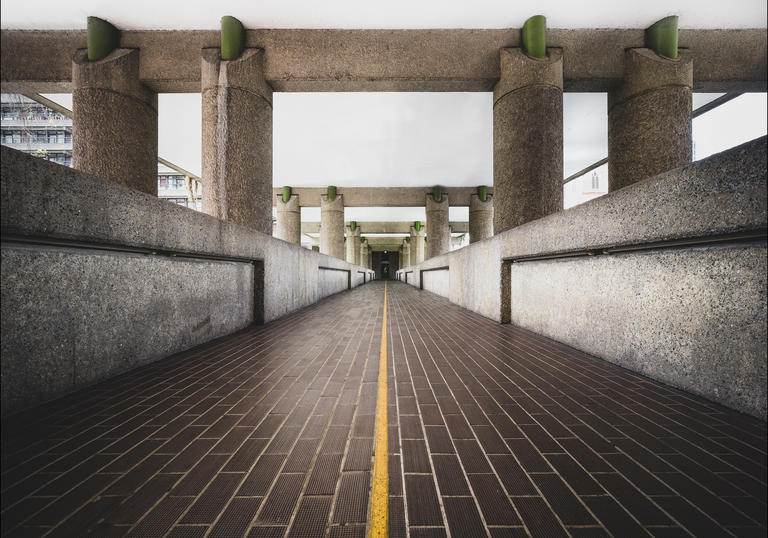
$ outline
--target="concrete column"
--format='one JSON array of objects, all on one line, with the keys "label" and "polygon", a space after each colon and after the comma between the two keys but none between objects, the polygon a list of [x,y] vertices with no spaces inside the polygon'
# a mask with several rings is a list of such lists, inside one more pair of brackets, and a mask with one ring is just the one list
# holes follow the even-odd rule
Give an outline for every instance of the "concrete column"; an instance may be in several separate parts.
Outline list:
[{"label": "concrete column", "polygon": [[369,261],[368,250],[368,242],[365,240],[358,240],[358,254],[360,258],[360,266],[370,267]]},{"label": "concrete column", "polygon": [[547,49],[547,57],[540,59],[530,57],[518,48],[501,49],[501,77],[494,90],[494,211],[493,230],[496,234],[561,210],[563,206],[563,123],[562,100],[563,77],[562,54],[559,49]]},{"label": "concrete column", "polygon": [[450,251],[449,203],[447,194],[444,193],[440,202],[435,201],[432,194],[426,194],[426,225],[427,229],[426,244],[426,259],[434,257]]},{"label": "concrete column", "polygon": [[73,91],[73,168],[148,194],[157,195],[157,162],[158,140],[157,95],[139,81],[139,59],[140,53],[138,49],[116,49],[103,59],[91,62],[87,58],[87,49],[79,49],[74,55],[72,67]]},{"label": "concrete column", "polygon": [[487,195],[486,201],[482,201],[477,194],[472,194],[470,198],[469,215],[469,242],[473,243],[493,236],[493,203],[491,195]]},{"label": "concrete column", "polygon": [[301,213],[298,195],[292,195],[287,202],[283,202],[282,194],[277,195],[276,206],[276,225],[275,237],[288,242],[299,245],[301,244]]},{"label": "concrete column", "polygon": [[407,267],[411,265],[410,256],[410,242],[404,241],[402,247],[402,261],[401,265],[404,267]]},{"label": "concrete column", "polygon": [[328,200],[327,194],[321,194],[321,201],[320,252],[342,260],[345,260],[344,241],[344,211],[343,196],[338,193],[332,202]]},{"label": "concrete column", "polygon": [[353,231],[350,226],[345,226],[346,242],[346,261],[356,265],[360,265],[361,256],[360,241],[360,235],[361,231],[358,225]]},{"label": "concrete column", "polygon": [[424,261],[425,251],[425,231],[423,227],[419,230],[416,230],[415,227],[411,226],[410,231],[411,236],[410,249],[410,257],[411,255],[410,265],[416,265],[421,263]]},{"label": "concrete column", "polygon": [[649,49],[628,49],[624,56],[624,79],[622,87],[608,93],[608,133],[609,191],[613,191],[655,175],[688,164],[692,161],[692,106],[693,62],[689,52],[681,49],[677,60],[663,58]]},{"label": "concrete column", "polygon": [[367,256],[368,262],[368,268],[373,270],[373,252],[369,245],[368,247],[368,252]]},{"label": "concrete column", "polygon": [[219,48],[207,48],[202,50],[202,168],[206,191],[203,200],[203,211],[220,219],[231,221],[271,236],[272,190],[272,91],[263,75],[263,49],[247,48],[237,60],[221,61]]}]

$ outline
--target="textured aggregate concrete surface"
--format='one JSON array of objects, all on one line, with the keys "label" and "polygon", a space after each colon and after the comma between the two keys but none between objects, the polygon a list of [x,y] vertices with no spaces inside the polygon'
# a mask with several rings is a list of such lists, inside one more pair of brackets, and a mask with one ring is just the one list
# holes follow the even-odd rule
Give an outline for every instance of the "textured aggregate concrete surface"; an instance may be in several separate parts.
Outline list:
[{"label": "textured aggregate concrete surface", "polygon": [[653,378],[758,417],[766,417],[766,331],[768,298],[766,294],[766,249],[764,244],[758,247],[719,247],[656,251],[511,264],[511,322]]},{"label": "textured aggregate concrete surface", "polygon": [[519,49],[502,49],[501,54],[501,77],[494,90],[493,119],[493,167],[494,199],[493,230],[499,233],[561,210],[563,205],[563,55],[560,49],[547,48],[547,57],[541,59],[530,57]]},{"label": "textured aggregate concrete surface", "polygon": [[[51,333],[67,338],[57,344],[59,364],[48,364],[52,371],[78,371],[78,387],[108,375],[101,366],[84,367],[89,361],[115,365],[111,376],[127,367],[124,352],[130,345],[120,341],[121,330],[127,325],[152,331],[143,338],[153,344],[145,349],[142,361],[158,359],[164,350],[175,352],[241,328],[260,313],[256,307],[245,313],[237,305],[246,300],[263,302],[263,321],[271,321],[318,301],[325,295],[362,284],[371,271],[297,246],[77,171],[2,146],[0,163],[1,191],[3,322],[3,412],[6,413],[6,393],[16,404],[25,400],[12,385],[26,386],[39,370],[24,369],[26,356],[50,356],[46,334]],[[180,327],[165,331],[162,320],[153,318],[167,313],[173,304],[181,310]],[[176,282],[168,272],[172,268],[188,274],[190,282]],[[101,355],[100,339],[112,343],[111,356]],[[114,248],[138,251],[136,258],[115,252]],[[321,275],[320,266],[336,269],[334,276]],[[39,392],[29,396],[29,403],[47,397]],[[92,317],[95,321],[83,333],[82,322]],[[247,295],[230,304],[236,290]],[[198,258],[227,258],[226,262]],[[54,386],[48,398],[59,394]],[[36,391],[45,385],[35,382]],[[35,295],[23,296],[27,289]]]},{"label": "textured aggregate concrete surface", "polygon": [[689,51],[682,50],[676,60],[662,58],[650,49],[630,49],[625,54],[625,76],[621,86],[608,93],[608,157],[610,165],[609,190],[617,190],[636,182],[658,174],[690,163],[692,159],[692,93],[694,68]]},{"label": "textured aggregate concrete surface", "polygon": [[[246,31],[246,45],[266,50],[265,77],[275,91],[490,91],[499,78],[499,49],[520,46],[520,28],[501,29],[426,29],[402,30],[254,29]],[[768,39],[764,28],[749,29],[680,29],[678,46],[690,49],[696,66],[695,90],[705,92],[766,91]],[[0,31],[0,69],[3,91],[55,93],[70,91],[72,50],[86,47],[86,32],[82,30],[52,31],[5,30]],[[566,58],[564,75],[566,91],[605,92],[614,87],[623,76],[622,57],[626,49],[645,46],[643,29],[552,29],[547,30],[547,45],[563,49]],[[220,46],[220,32],[199,30],[177,31],[126,31],[121,32],[121,46],[141,49],[141,79],[157,92],[198,92],[200,87],[200,49]]]},{"label": "textured aggregate concrete surface", "polygon": [[202,139],[210,142],[202,145],[202,170],[206,183],[206,194],[203,198],[203,210],[208,214],[249,228],[268,235],[272,235],[272,90],[263,77],[263,49],[246,49],[236,60],[224,61],[220,59],[220,49],[209,48],[202,51]]},{"label": "textured aggregate concrete surface", "polygon": [[76,51],[71,65],[73,82],[72,96],[73,108],[73,166],[85,172],[149,194],[157,195],[158,121],[157,94],[146,87],[139,79],[139,51],[132,49],[116,49],[103,59],[95,62],[88,61],[86,49]]},{"label": "textured aggregate concrete surface", "polygon": [[374,441],[378,383],[387,381],[389,536],[393,538],[537,536],[764,536],[766,529],[766,424],[514,326],[498,324],[440,298],[394,281],[387,284],[387,380],[378,376],[385,287],[379,282],[332,297],[264,326],[255,326],[138,369],[4,421],[2,435],[2,533],[9,536],[162,536],[364,538],[369,523],[371,471],[375,463]]},{"label": "textured aggregate concrete surface", "polygon": [[[452,302],[497,321],[509,321],[511,304],[516,300],[510,289],[553,285],[543,272],[520,270],[523,280],[510,284],[513,274],[505,260],[528,257],[570,254],[674,240],[705,240],[714,237],[747,232],[765,235],[768,210],[766,183],[767,156],[765,136],[706,159],[650,178],[580,205],[528,223],[449,253],[400,270],[400,280],[409,272],[407,283],[420,288],[422,270],[447,266],[449,285],[436,285],[433,290]],[[663,269],[666,284],[672,288],[676,281],[691,282],[690,296],[709,300],[716,309],[699,308],[687,318],[681,314],[665,326],[670,329],[655,347],[637,347],[632,350],[633,360],[621,359],[624,366],[638,368],[710,398],[765,419],[765,354],[766,328],[758,323],[765,311],[765,293],[738,293],[730,279],[760,291],[766,277],[757,261],[739,266],[737,253],[753,252],[732,240],[724,250],[690,249],[691,258]],[[593,343],[600,336],[583,331],[584,341],[576,339],[578,319],[575,298],[592,305],[614,298],[614,308],[631,309],[622,302],[636,299],[622,294],[630,285],[617,280],[614,296],[597,296],[597,287],[564,290],[536,315],[536,323],[521,314],[533,307],[519,304],[522,327],[533,331],[545,325],[542,319],[548,319],[549,336],[611,361],[620,359],[640,336],[630,338],[635,316],[628,315],[620,321],[627,324],[625,330],[609,328],[603,348]],[[722,334],[731,314],[751,327],[748,337],[734,327],[745,339],[738,347],[738,359],[745,371],[740,374],[730,365],[722,378],[717,367],[726,363],[730,354]],[[677,336],[708,351],[709,364],[698,369],[700,380],[690,373],[699,357],[691,364],[674,366],[679,379],[652,364],[661,356],[674,363],[693,356],[679,353]],[[605,263],[595,278],[609,281],[621,275],[632,282],[654,281],[651,263],[637,265],[637,273]],[[660,291],[654,297],[654,309],[673,317],[679,312],[669,293]],[[588,267],[590,257],[573,258],[573,271]],[[555,321],[571,313],[572,320],[555,331]],[[694,269],[709,276],[695,280],[687,273]],[[756,248],[765,253],[765,241]],[[730,276],[728,269],[741,272]],[[610,354],[605,346],[615,346]],[[733,385],[726,390],[723,383]]]}]

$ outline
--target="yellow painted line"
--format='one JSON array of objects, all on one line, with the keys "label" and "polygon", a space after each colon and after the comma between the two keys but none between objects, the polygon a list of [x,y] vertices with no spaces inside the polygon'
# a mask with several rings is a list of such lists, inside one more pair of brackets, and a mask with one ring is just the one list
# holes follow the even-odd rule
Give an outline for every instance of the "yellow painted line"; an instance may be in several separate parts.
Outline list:
[{"label": "yellow painted line", "polygon": [[371,520],[369,537],[386,538],[388,534],[388,413],[387,352],[387,284],[385,280],[385,285],[383,315],[378,382],[376,428],[376,439],[374,459],[374,468],[371,511]]}]

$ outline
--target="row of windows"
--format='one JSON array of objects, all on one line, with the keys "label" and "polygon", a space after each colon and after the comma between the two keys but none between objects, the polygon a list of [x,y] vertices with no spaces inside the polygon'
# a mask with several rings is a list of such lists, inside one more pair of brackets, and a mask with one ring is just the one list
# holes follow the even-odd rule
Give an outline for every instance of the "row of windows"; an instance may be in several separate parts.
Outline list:
[{"label": "row of windows", "polygon": [[202,204],[201,199],[196,199],[194,203],[190,202],[189,198],[167,198],[166,200],[181,206],[188,207],[194,209],[198,211],[202,211]]},{"label": "row of windows", "polygon": [[158,185],[159,189],[170,189],[181,188],[185,187],[185,177],[181,175],[163,175],[158,177]]},{"label": "row of windows", "polygon": [[42,130],[33,132],[27,131],[2,131],[2,143],[8,144],[35,143],[63,144],[72,142],[72,136],[71,132],[65,131]]},{"label": "row of windows", "polygon": [[2,119],[5,120],[61,120],[68,119],[64,115],[48,108],[42,105],[31,105],[15,106],[11,104],[2,104]]},{"label": "row of windows", "polygon": [[55,152],[40,151],[32,153],[32,154],[43,159],[60,164],[70,167],[72,166],[72,158],[71,154],[60,152]]}]

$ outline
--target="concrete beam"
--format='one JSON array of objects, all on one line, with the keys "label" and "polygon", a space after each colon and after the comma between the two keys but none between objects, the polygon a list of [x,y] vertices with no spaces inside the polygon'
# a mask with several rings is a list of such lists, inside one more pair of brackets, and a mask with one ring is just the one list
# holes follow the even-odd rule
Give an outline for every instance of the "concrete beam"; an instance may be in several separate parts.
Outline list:
[{"label": "concrete beam", "polygon": [[[389,234],[396,233],[409,234],[414,221],[400,222],[372,222],[358,221],[358,224],[363,234]],[[301,233],[305,234],[320,233],[320,222],[301,222]],[[455,222],[450,222],[451,231],[459,233],[467,233],[469,229],[469,223],[457,221]]]},{"label": "concrete beam", "polygon": [[[262,29],[247,31],[246,46],[265,49],[265,78],[275,91],[491,91],[499,77],[499,52],[501,48],[519,46],[519,29],[353,30]],[[765,29],[709,30],[699,29],[679,30],[679,47],[690,49],[694,65],[694,90],[710,92],[745,91],[766,91],[768,77]],[[71,92],[71,61],[74,50],[86,47],[86,31],[2,30],[0,37],[2,92]],[[615,86],[622,76],[624,49],[644,46],[644,29],[550,29],[547,33],[547,46],[562,48],[564,57],[564,91],[604,92]],[[121,47],[141,49],[140,79],[156,92],[200,92],[200,52],[202,48],[220,46],[219,31],[122,31]]]},{"label": "concrete beam", "polygon": [[[344,195],[344,207],[424,207],[426,194],[432,192],[432,187],[337,187],[337,193]],[[320,203],[320,195],[326,192],[326,188],[310,188],[294,187],[291,193],[299,195],[301,207],[318,207]],[[478,191],[476,187],[444,187],[443,192],[449,195],[451,202],[451,206],[469,206],[470,196]],[[273,190],[275,197],[283,191],[278,188]],[[489,185],[487,193],[492,194],[494,190]]]}]

